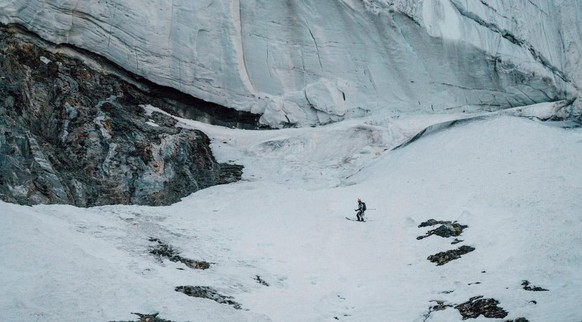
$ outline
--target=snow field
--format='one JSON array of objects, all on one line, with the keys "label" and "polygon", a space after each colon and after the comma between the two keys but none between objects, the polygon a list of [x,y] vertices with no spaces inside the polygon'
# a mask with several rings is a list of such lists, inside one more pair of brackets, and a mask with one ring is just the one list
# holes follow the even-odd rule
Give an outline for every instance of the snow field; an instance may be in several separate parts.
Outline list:
[{"label": "snow field", "polygon": [[[578,321],[582,318],[577,301],[582,293],[582,214],[582,172],[578,170],[582,156],[582,131],[559,129],[521,118],[502,116],[468,122],[431,134],[397,150],[389,150],[429,124],[447,120],[447,116],[388,119],[382,121],[354,120],[317,128],[259,131],[233,130],[182,120],[180,125],[200,128],[213,139],[212,148],[220,162],[232,161],[246,166],[242,182],[202,190],[169,207],[112,206],[84,209],[67,206],[27,207],[0,203],[0,255],[0,321],[95,321],[136,319],[130,312],[160,313],[160,317],[178,321],[334,321],[461,321],[461,315],[453,307],[426,315],[436,299],[455,306],[479,295],[497,299],[512,319],[524,316],[531,321]],[[209,270],[193,270],[182,264],[158,260],[147,252],[152,236],[174,246],[184,257],[212,262]],[[429,219],[454,220],[469,226],[459,238],[464,242],[451,246],[451,240],[436,236],[415,240],[433,227],[417,228],[420,223]],[[173,290],[179,285],[210,286],[242,305],[242,311],[205,299],[192,298]],[[427,256],[463,245],[473,246],[477,249],[441,267],[427,261]],[[358,196],[368,204],[367,223],[347,222],[346,216],[354,217]],[[531,293],[522,289],[522,279],[550,290]],[[257,276],[270,285],[259,284]]]}]

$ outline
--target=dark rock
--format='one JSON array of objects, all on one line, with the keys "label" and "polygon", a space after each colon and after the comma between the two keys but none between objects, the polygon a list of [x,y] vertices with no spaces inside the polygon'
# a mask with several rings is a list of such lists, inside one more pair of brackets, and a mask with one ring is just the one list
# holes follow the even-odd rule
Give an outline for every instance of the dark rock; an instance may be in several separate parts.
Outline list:
[{"label": "dark rock", "polygon": [[[433,219],[429,219],[428,221],[422,223],[417,227],[421,228],[424,227],[433,226],[438,224],[442,225],[434,229],[430,230],[423,236],[418,236],[417,240],[423,239],[432,235],[437,235],[444,238],[461,235],[464,229],[469,227],[466,225],[462,225],[456,222],[446,221],[438,221]],[[456,238],[454,243],[462,242],[457,239]]]},{"label": "dark rock", "polygon": [[242,176],[243,170],[243,166],[234,164],[221,164],[220,174],[218,179],[217,184],[226,184],[235,182],[239,180]]},{"label": "dark rock", "polygon": [[419,228],[431,226],[433,226],[440,223],[444,223],[442,221],[438,221],[434,219],[430,219],[426,221],[421,223],[418,227]]},{"label": "dark rock", "polygon": [[201,298],[209,299],[221,304],[225,304],[233,306],[236,309],[242,309],[241,305],[235,301],[231,300],[234,297],[219,294],[217,291],[209,287],[203,286],[179,286],[174,289],[178,292],[181,292],[189,296]]},{"label": "dark rock", "polygon": [[547,289],[545,289],[541,287],[537,286],[530,286],[530,282],[526,280],[523,280],[521,285],[522,285],[524,290],[531,291],[550,291]]},{"label": "dark rock", "polygon": [[176,119],[168,115],[158,112],[153,112],[150,117],[154,123],[155,123],[161,126],[168,127],[174,127],[178,122]]},{"label": "dark rock", "polygon": [[138,322],[171,322],[170,320],[166,320],[161,318],[158,318],[159,313],[151,314],[131,313],[138,316],[139,318]]},{"label": "dark rock", "polygon": [[463,245],[457,249],[451,250],[444,252],[440,252],[434,255],[430,255],[427,259],[432,262],[437,263],[437,266],[443,265],[451,261],[459,258],[463,255],[475,250],[475,248],[470,246]]},{"label": "dark rock", "polygon": [[260,284],[268,287],[270,285],[265,281],[258,275],[256,275],[255,278],[256,281]]},{"label": "dark rock", "polygon": [[[170,320],[163,319],[158,317],[159,313],[150,314],[134,313],[130,313],[136,315],[140,318],[135,322],[173,322]],[[110,321],[113,322],[132,322],[134,321]]]},{"label": "dark rock", "polygon": [[52,53],[17,37],[4,27],[0,28],[0,123],[0,199],[9,202],[28,205],[41,204],[70,204],[83,207],[112,204],[169,205],[198,190],[218,184],[234,182],[241,178],[242,166],[216,163],[209,146],[209,139],[203,132],[176,127],[176,120],[167,115],[155,112],[148,116],[140,105],[147,104],[163,107],[169,104],[162,98],[151,95],[113,75],[101,73],[86,66],[79,60]]},{"label": "dark rock", "polygon": [[193,269],[197,269],[204,270],[210,268],[210,263],[203,261],[199,261],[187,258],[181,256],[178,251],[173,248],[172,246],[167,244],[156,238],[150,238],[149,241],[158,243],[154,246],[150,247],[150,254],[157,256],[160,261],[165,258],[173,262],[180,262]]},{"label": "dark rock", "polygon": [[455,244],[457,244],[463,242],[463,240],[460,240],[456,238],[450,243],[454,245]]},{"label": "dark rock", "polygon": [[529,320],[523,317],[518,318],[513,320],[507,320],[504,322],[529,322]]},{"label": "dark rock", "polygon": [[505,318],[508,314],[504,309],[498,306],[499,302],[494,299],[486,299],[481,296],[471,297],[470,300],[454,307],[459,311],[463,318],[463,320],[471,318],[476,318],[482,315],[487,318]]}]

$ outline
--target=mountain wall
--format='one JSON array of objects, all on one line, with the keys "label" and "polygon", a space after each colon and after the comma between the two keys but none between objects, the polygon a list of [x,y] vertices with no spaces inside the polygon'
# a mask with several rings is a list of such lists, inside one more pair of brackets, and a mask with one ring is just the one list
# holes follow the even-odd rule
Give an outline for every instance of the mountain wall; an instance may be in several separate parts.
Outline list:
[{"label": "mountain wall", "polygon": [[158,84],[174,88],[198,98],[239,110],[262,114],[261,123],[276,127],[291,125],[305,126],[321,124],[369,114],[423,112],[490,110],[577,97],[582,86],[582,68],[580,62],[582,43],[582,2],[575,0],[552,1],[542,0],[486,0],[474,1],[452,0],[285,0],[279,1],[257,0],[152,0],[147,2],[116,0],[82,1],[72,0],[40,1],[10,1],[0,4],[0,23],[20,25],[56,44],[69,44],[101,55],[128,70]]},{"label": "mountain wall", "polygon": [[204,133],[175,126],[177,122],[174,118],[158,112],[146,113],[143,104],[168,105],[166,100],[143,91],[115,76],[95,71],[80,60],[49,52],[25,38],[15,36],[11,31],[0,28],[0,200],[27,205],[56,203],[83,206],[116,204],[169,205],[198,190],[218,184],[234,182],[240,179],[243,166],[217,163],[210,148],[210,140]]}]

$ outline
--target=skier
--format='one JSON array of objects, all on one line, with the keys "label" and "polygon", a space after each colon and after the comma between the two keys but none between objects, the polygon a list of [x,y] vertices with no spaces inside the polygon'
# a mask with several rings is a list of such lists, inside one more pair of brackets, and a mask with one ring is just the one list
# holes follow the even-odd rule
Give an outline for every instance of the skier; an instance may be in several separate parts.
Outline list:
[{"label": "skier", "polygon": [[356,212],[357,221],[364,221],[364,214],[366,209],[366,205],[359,197],[358,200],[358,209],[356,209],[357,213]]}]

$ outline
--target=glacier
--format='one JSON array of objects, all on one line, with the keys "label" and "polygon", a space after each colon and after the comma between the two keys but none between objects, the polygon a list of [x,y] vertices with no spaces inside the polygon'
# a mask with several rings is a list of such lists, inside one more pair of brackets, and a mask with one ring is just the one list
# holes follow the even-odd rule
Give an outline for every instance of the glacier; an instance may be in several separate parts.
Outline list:
[{"label": "glacier", "polygon": [[461,0],[370,0],[302,1],[152,0],[146,5],[140,2],[116,0],[98,1],[53,0],[47,1],[8,1],[0,4],[0,24],[21,26],[55,44],[56,51],[65,50],[65,45],[87,50],[102,56],[136,75],[162,85],[174,88],[198,98],[239,110],[260,114],[262,124],[273,127],[318,125],[368,115],[400,115],[410,113],[493,111],[513,107],[562,100],[573,100],[580,96],[582,81],[580,58],[582,46],[582,2],[574,0],[557,1],[531,0],[504,1],[498,0],[465,1]]}]

